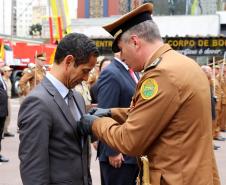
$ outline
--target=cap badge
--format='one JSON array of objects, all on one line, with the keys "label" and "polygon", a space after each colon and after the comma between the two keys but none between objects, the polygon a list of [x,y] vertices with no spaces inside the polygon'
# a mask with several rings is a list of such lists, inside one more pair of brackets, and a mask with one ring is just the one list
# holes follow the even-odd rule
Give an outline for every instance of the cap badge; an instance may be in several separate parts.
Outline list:
[{"label": "cap badge", "polygon": [[115,39],[123,32],[122,29],[118,30],[114,35],[114,39]]},{"label": "cap badge", "polygon": [[151,99],[157,94],[158,90],[158,85],[156,81],[157,80],[151,79],[153,78],[149,78],[147,79],[142,83],[140,91],[142,98],[146,100],[150,100]]}]

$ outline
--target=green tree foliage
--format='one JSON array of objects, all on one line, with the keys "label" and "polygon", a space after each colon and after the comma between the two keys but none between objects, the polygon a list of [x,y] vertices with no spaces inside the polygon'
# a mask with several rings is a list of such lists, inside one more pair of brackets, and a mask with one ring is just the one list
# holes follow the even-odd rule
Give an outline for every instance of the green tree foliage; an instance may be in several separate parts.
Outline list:
[{"label": "green tree foliage", "polygon": [[41,36],[42,30],[42,25],[38,23],[36,24],[31,25],[29,31],[29,35],[34,36]]}]

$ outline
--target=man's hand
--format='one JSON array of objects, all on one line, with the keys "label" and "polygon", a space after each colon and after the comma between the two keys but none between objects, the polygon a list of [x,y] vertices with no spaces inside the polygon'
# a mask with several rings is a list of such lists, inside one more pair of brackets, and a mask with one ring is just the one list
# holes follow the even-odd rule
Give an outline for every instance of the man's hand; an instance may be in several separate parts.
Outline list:
[{"label": "man's hand", "polygon": [[89,110],[89,114],[94,115],[100,117],[111,117],[111,110],[109,109],[95,108],[93,108]]},{"label": "man's hand", "polygon": [[79,122],[79,126],[78,127],[80,134],[84,136],[88,135],[92,135],[92,125],[95,119],[99,118],[98,117],[94,115],[86,114],[82,116]]},{"label": "man's hand", "polygon": [[109,156],[108,159],[109,157],[109,162],[112,166],[116,168],[120,168],[122,164],[122,163],[124,160],[124,158],[122,154],[120,152],[118,155],[114,156]]}]

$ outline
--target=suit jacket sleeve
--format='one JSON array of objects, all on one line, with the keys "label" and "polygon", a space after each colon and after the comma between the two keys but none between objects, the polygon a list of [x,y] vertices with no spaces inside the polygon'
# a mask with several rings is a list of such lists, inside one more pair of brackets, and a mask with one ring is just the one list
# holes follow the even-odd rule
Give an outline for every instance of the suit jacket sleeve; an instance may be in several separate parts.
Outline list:
[{"label": "suit jacket sleeve", "polygon": [[25,99],[20,108],[18,118],[18,122],[20,137],[19,153],[20,163],[20,171],[22,180],[24,185],[49,185],[49,153],[48,149],[49,141],[49,136],[51,129],[50,124],[51,122],[49,114],[50,114],[46,108],[45,103],[38,98],[29,96]]},{"label": "suit jacket sleeve", "polygon": [[[114,73],[113,73],[107,69],[101,73],[100,80],[97,87],[98,89],[97,88],[98,94],[97,92],[98,107],[105,108],[109,108],[116,107],[119,105],[120,87],[118,80]],[[102,145],[102,150],[104,151],[106,156],[114,156],[119,154],[119,152],[115,150],[114,150],[105,144]]]}]

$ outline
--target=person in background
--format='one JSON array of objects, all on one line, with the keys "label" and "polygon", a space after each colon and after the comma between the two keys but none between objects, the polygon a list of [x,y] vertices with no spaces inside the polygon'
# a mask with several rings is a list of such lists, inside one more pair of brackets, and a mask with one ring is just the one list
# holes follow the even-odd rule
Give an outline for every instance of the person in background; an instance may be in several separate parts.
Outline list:
[{"label": "person in background", "polygon": [[225,141],[225,140],[224,136],[223,138],[220,132],[221,115],[222,103],[222,95],[223,93],[220,82],[220,67],[221,66],[217,65],[215,67],[215,76],[213,76],[213,78],[212,82],[215,88],[215,93],[214,95],[216,99],[216,117],[215,121],[213,125],[213,139],[216,140],[221,141]]},{"label": "person in background", "polygon": [[106,57],[100,61],[99,70],[101,72],[111,63],[111,59],[107,57]]},{"label": "person in background", "polygon": [[222,107],[221,112],[221,120],[220,129],[222,132],[226,132],[226,69],[225,65],[222,65],[220,71],[221,69],[220,74],[220,82],[223,94],[222,92],[222,100],[221,104],[222,102],[221,109]]},{"label": "person in background", "polygon": [[91,99],[88,83],[86,81],[82,81],[81,83],[75,86],[75,91],[79,92],[83,97],[85,102],[87,112],[91,107]]},{"label": "person in background", "polygon": [[82,131],[83,135],[92,134],[115,150],[128,155],[137,157],[146,156],[149,162],[144,172],[150,178],[145,178],[145,183],[156,185],[220,185],[220,180],[218,174],[214,153],[211,129],[212,125],[209,82],[198,64],[190,58],[183,55],[172,49],[168,44],[164,44],[157,25],[152,19],[151,15],[153,8],[152,3],[145,3],[111,23],[103,27],[115,38],[112,47],[113,52],[121,52],[121,58],[132,69],[137,72],[143,71],[143,75],[137,85],[136,90],[129,108],[122,108],[102,109],[98,108],[91,110],[89,114],[83,115],[80,121],[79,127]]},{"label": "person in background", "polygon": [[[97,93],[97,106],[101,108],[113,108],[118,107],[125,108],[129,107],[133,96],[138,79],[138,75],[132,76],[130,71],[128,67],[121,59],[120,52],[117,52],[111,62],[112,63],[108,63],[107,68],[103,67],[105,64],[105,67],[107,63],[101,63],[100,68],[103,69],[96,83]],[[118,151],[111,148],[99,140],[98,147],[98,151],[97,151],[100,164],[101,179],[102,185],[135,185],[138,174],[138,167],[136,158],[125,155]],[[136,76],[136,80],[132,79]]]},{"label": "person in background", "polygon": [[[25,96],[37,85],[38,85],[41,80],[42,80],[46,73],[45,67],[44,66],[46,59],[46,57],[44,53],[39,53],[41,54],[37,54],[37,55],[35,58],[35,66],[33,67],[29,67],[28,70],[24,73],[19,82],[19,85],[21,92],[22,95]],[[29,85],[29,90],[28,87],[28,83]]]},{"label": "person in background", "polygon": [[4,66],[3,68],[2,66],[2,70],[1,68],[3,74],[2,77],[5,83],[7,88],[8,102],[8,116],[7,116],[5,121],[4,132],[3,136],[6,137],[14,137],[14,133],[13,135],[9,130],[9,127],[11,115],[11,98],[12,84],[10,78],[13,69],[8,66]]},{"label": "person in background", "polygon": [[[92,83],[90,86],[90,87],[91,103],[93,104],[97,104],[97,88],[96,81],[94,82],[96,83]],[[99,65],[99,69],[98,67],[99,74],[96,80],[98,79],[99,77],[99,76],[104,69],[111,63],[111,59],[107,57],[105,57],[100,61]]]},{"label": "person in background", "polygon": [[89,73],[95,65],[99,53],[94,42],[83,34],[75,33],[69,33],[59,43],[56,50],[54,62],[51,70],[43,79],[29,94],[21,104],[18,116],[19,137],[20,141],[19,149],[20,171],[23,185],[48,185],[52,184],[67,185],[92,185],[89,164],[89,137],[83,136],[78,128],[78,122],[83,114],[85,114],[85,103],[83,97],[77,92],[73,91],[74,87],[83,81],[87,81]]},{"label": "person in background", "polygon": [[1,143],[4,127],[5,122],[6,118],[8,115],[8,101],[7,88],[5,83],[2,77],[1,72],[0,73],[0,162],[7,162],[10,160],[1,155]]},{"label": "person in background", "polygon": [[[210,98],[211,102],[211,107],[212,123],[212,133],[214,139],[214,133],[216,122],[216,116],[217,118],[216,111],[216,107],[217,101],[214,94],[215,93],[214,90],[213,75],[211,67],[206,65],[202,65],[204,66],[201,66],[201,68],[205,74],[209,82],[210,87],[211,99]],[[218,150],[219,146],[214,145],[214,150]]]},{"label": "person in background", "polygon": [[[101,57],[98,57],[99,60],[94,69],[95,70],[94,74],[92,71],[89,77],[88,83],[90,88],[89,88],[91,99],[91,107],[96,107],[97,105],[97,88],[96,81],[98,80],[99,76],[104,69],[111,63],[111,59],[107,57],[99,56]],[[98,142],[99,141],[95,141],[91,143],[96,151],[97,150]]]}]

